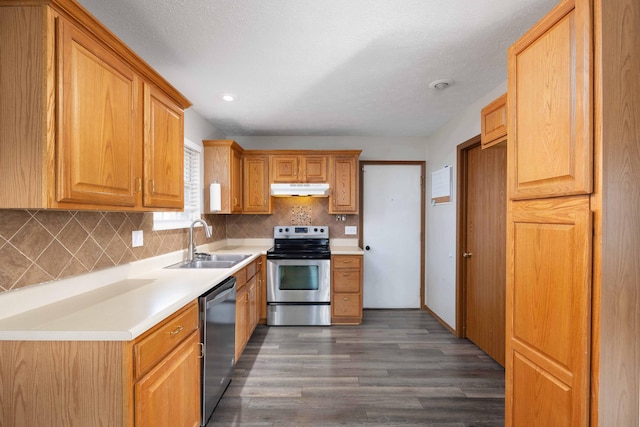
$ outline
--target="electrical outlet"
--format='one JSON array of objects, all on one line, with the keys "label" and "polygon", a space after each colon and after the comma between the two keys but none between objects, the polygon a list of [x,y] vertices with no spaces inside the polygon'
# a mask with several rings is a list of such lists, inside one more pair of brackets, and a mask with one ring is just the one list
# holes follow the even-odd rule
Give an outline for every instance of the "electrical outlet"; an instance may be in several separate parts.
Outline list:
[{"label": "electrical outlet", "polygon": [[134,230],[136,231],[132,231],[132,247],[138,247],[143,246],[143,230]]},{"label": "electrical outlet", "polygon": [[345,235],[356,235],[357,233],[357,226],[345,226]]}]

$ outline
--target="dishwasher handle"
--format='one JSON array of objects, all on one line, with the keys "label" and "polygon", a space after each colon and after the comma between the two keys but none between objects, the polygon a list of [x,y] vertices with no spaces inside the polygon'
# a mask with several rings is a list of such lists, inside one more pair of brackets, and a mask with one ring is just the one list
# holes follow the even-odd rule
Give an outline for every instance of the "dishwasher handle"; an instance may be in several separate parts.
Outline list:
[{"label": "dishwasher handle", "polygon": [[203,296],[207,310],[211,306],[219,303],[223,301],[228,298],[229,294],[235,292],[236,278],[232,276],[213,289],[213,290]]}]

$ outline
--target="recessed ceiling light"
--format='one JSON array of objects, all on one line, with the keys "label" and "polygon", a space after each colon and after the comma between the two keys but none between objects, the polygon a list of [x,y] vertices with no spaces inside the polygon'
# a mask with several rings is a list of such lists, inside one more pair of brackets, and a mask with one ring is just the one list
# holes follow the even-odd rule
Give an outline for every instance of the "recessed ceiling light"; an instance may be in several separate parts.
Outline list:
[{"label": "recessed ceiling light", "polygon": [[447,88],[453,84],[455,82],[451,79],[440,79],[434,81],[429,84],[429,88],[436,90],[443,90]]},{"label": "recessed ceiling light", "polygon": [[237,96],[232,94],[223,94],[222,97],[223,100],[229,102],[235,101],[237,98]]}]

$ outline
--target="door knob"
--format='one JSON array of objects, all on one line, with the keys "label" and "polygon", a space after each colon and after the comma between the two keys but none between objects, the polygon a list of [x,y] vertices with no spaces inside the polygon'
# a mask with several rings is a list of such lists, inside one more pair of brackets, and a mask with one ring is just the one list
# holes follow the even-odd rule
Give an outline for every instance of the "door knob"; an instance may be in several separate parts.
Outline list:
[{"label": "door knob", "polygon": [[370,246],[366,245],[368,246],[365,246],[365,250],[369,251],[370,250]]},{"label": "door knob", "polygon": [[470,252],[466,252],[461,255],[465,258],[470,258],[472,255],[472,253]]}]

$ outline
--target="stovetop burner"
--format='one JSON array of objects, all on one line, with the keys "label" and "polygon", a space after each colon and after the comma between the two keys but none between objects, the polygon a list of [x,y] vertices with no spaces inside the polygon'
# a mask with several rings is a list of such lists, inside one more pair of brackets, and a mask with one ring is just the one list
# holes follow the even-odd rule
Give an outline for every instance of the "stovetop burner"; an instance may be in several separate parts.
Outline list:
[{"label": "stovetop burner", "polygon": [[267,251],[267,259],[330,259],[329,233],[328,226],[300,226],[292,225],[290,226],[278,226],[274,227],[274,247]]}]

